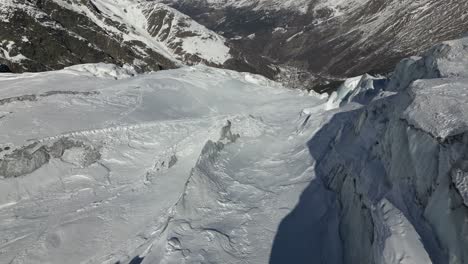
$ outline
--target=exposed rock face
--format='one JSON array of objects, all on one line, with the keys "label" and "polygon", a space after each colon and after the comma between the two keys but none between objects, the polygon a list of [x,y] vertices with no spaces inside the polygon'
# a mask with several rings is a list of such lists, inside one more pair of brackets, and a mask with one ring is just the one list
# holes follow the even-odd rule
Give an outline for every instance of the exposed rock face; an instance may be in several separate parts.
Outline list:
[{"label": "exposed rock face", "polygon": [[164,0],[209,28],[221,33],[239,46],[245,54],[260,54],[269,58],[279,65],[290,65],[301,71],[311,72],[319,76],[352,76],[370,72],[388,72],[402,58],[424,51],[436,43],[445,40],[462,36],[466,32],[468,3],[464,1],[452,0],[442,2],[437,0],[410,1],[390,0],[321,1],[315,0],[291,1],[244,1],[240,2],[232,1],[192,0],[190,1]]}]

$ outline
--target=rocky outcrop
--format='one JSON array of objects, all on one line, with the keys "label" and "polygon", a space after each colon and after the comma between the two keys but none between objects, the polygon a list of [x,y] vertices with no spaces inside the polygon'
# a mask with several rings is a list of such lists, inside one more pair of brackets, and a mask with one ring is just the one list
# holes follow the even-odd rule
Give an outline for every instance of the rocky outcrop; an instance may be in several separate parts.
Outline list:
[{"label": "rocky outcrop", "polygon": [[[100,156],[99,150],[93,146],[80,141],[66,138],[62,138],[47,145],[36,143],[16,149],[9,154],[4,155],[0,160],[0,176],[7,178],[11,178],[23,176],[33,172],[49,162],[50,159],[55,158],[62,159],[67,162],[77,163],[76,165],[83,167],[87,167],[99,160]],[[67,150],[74,150],[74,154],[64,156]],[[68,159],[71,155],[72,159]]]}]

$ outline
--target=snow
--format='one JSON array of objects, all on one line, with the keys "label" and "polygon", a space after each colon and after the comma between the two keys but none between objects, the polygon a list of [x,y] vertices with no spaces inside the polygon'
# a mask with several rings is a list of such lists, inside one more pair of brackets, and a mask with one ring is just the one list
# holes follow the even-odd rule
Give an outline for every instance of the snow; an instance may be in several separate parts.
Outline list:
[{"label": "snow", "polygon": [[[166,10],[168,10],[175,15],[173,23],[174,24],[170,34],[165,42],[179,43],[182,42],[182,48],[186,54],[195,54],[207,61],[218,64],[222,64],[231,58],[230,49],[226,44],[226,39],[196,22],[189,17],[173,9],[163,5],[160,5],[156,7]],[[178,31],[177,30],[181,32],[189,32],[195,36],[181,38],[173,33]]]},{"label": "snow", "polygon": [[[137,256],[145,263],[194,263],[198,262],[249,263],[284,263],[286,258],[295,262],[325,255],[332,264],[346,259],[366,263],[372,259],[379,263],[434,263],[434,251],[427,250],[432,236],[421,231],[422,225],[401,205],[399,187],[391,189],[382,183],[386,170],[375,161],[363,157],[372,151],[360,151],[372,145],[378,133],[369,131],[383,125],[371,115],[358,118],[357,111],[365,107],[376,107],[380,101],[364,100],[359,105],[355,101],[365,95],[376,79],[367,75],[350,79],[343,84],[340,96],[343,106],[326,112],[327,98],[321,95],[286,89],[279,84],[257,75],[198,66],[138,75],[130,70],[107,64],[86,64],[46,73],[4,74],[0,76],[0,111],[6,115],[0,120],[0,148],[11,147],[0,153],[0,228],[2,232],[2,260],[15,263],[48,262],[128,263]],[[425,141],[431,137],[416,134],[409,148],[419,159],[399,157],[397,163],[411,162],[417,176],[418,193],[423,193],[432,167],[425,166],[437,148]],[[330,179],[335,174],[326,172],[342,162],[354,164],[354,159],[365,161],[354,184],[351,177]],[[466,181],[463,171],[453,176],[454,185],[465,191]],[[389,137],[400,136],[399,124],[389,128]],[[334,120],[341,114],[355,117],[344,117],[341,121],[356,123],[350,127]],[[299,250],[287,251],[291,242],[301,246]],[[376,243],[367,245],[366,239],[374,234]],[[351,243],[358,234],[363,239],[361,244]],[[406,147],[395,140],[393,147]],[[396,170],[394,177],[405,177]],[[364,197],[363,206],[356,193]],[[391,93],[381,100],[389,100]],[[356,253],[350,254],[349,245]]]},{"label": "snow", "polygon": [[428,53],[433,54],[431,59],[434,60],[437,68],[441,77],[468,77],[468,38],[464,38],[456,40],[442,42],[441,44],[437,45],[431,49]]},{"label": "snow", "polygon": [[370,0],[320,0],[318,4],[314,6],[314,10],[319,10],[324,8],[329,9],[333,11],[333,17],[341,16],[345,13],[351,12],[355,9],[365,4]]},{"label": "snow", "polygon": [[[214,32],[199,24],[187,16],[170,7],[160,3],[131,0],[96,0],[92,3],[102,12],[99,16],[90,10],[88,6],[76,1],[54,0],[64,7],[87,15],[92,21],[105,30],[113,34],[122,38],[124,42],[137,41],[143,43],[158,53],[175,62],[181,62],[189,65],[198,63],[198,61],[191,60],[189,56],[196,55],[206,62],[221,65],[227,60],[231,58],[230,52],[230,48],[225,44],[226,40]],[[117,26],[105,22],[101,15],[121,25],[125,26],[127,30],[123,30]],[[164,13],[163,21],[151,21],[152,15],[156,13]],[[154,32],[159,25],[159,23],[163,23],[158,32]],[[190,37],[186,37],[180,36],[186,33],[190,33]],[[148,53],[143,49],[138,50],[143,54]]]},{"label": "snow", "polygon": [[283,34],[287,32],[287,29],[286,29],[282,27],[277,27],[275,28],[274,29],[272,33],[274,34],[277,33]]},{"label": "snow", "polygon": [[339,87],[337,91],[332,92],[327,102],[326,109],[329,110],[333,109],[338,108],[347,95],[352,92],[357,88],[362,76],[356,76],[358,77],[350,78],[346,79],[343,84]]},{"label": "snow", "polygon": [[136,71],[129,65],[124,65],[122,68],[112,64],[99,63],[97,64],[84,64],[71,66],[65,68],[62,72],[72,73],[78,75],[83,76],[85,75],[98,77],[103,78],[107,78],[122,79],[131,77],[136,75]]},{"label": "snow", "polygon": [[[345,86],[330,99],[346,98],[340,106],[333,109],[335,114],[329,123],[325,125],[310,144],[317,162],[316,169],[330,188],[340,195],[339,199],[342,209],[340,234],[345,247],[344,254],[346,260],[355,263],[442,263],[448,259],[465,261],[468,257],[466,231],[468,216],[466,212],[467,182],[466,166],[467,158],[467,97],[466,86],[468,82],[463,72],[466,50],[461,48],[466,39],[439,44],[422,57],[415,57],[403,60],[397,67],[388,85],[380,89],[381,80],[366,78],[369,85]],[[355,244],[355,238],[359,237],[360,244]],[[321,150],[320,144],[329,144]],[[359,92],[360,88],[367,88]]]},{"label": "snow", "polygon": [[435,79],[433,80],[420,80],[415,82],[410,89],[413,101],[403,114],[403,118],[410,124],[429,133],[435,137],[442,139],[462,133],[468,130],[468,88],[466,85],[468,79],[459,79],[449,82],[443,79]]},{"label": "snow", "polygon": [[467,60],[468,50],[466,46],[468,39],[463,38],[458,40],[447,41],[437,45],[431,49],[422,57],[413,57],[403,60],[396,68],[394,76],[388,85],[388,90],[395,91],[405,90],[411,95],[412,102],[402,115],[402,116],[409,124],[443,140],[448,137],[456,135],[465,131],[467,127],[466,120],[466,96]]},{"label": "snow", "polygon": [[[263,227],[274,231],[288,210],[281,210],[272,217],[269,213],[280,207],[293,207],[305,185],[313,179],[313,173],[306,173],[313,164],[301,140],[288,141],[284,139],[295,133],[294,127],[301,109],[324,102],[300,91],[288,90],[264,77],[199,66],[133,76],[114,66],[102,64],[75,66],[60,71],[42,73],[4,74],[0,77],[0,98],[20,98],[25,95],[37,95],[35,100],[12,100],[0,106],[2,112],[9,113],[0,120],[1,147],[10,146],[9,154],[19,150],[34,154],[43,151],[51,152],[49,161],[39,165],[32,172],[12,178],[5,175],[0,181],[0,228],[2,232],[2,261],[17,263],[43,262],[58,263],[69,262],[114,263],[118,261],[127,261],[137,255],[147,255],[149,260],[157,251],[157,245],[168,241],[177,247],[177,241],[164,238],[178,225],[172,222],[166,232],[163,227],[170,218],[184,218],[194,226],[203,225],[203,219],[192,219],[177,204],[190,177],[196,178],[191,171],[200,162],[200,153],[209,140],[218,141],[221,129],[229,119],[232,123],[232,133],[241,135],[237,142],[226,145],[224,157],[231,160],[226,172],[237,179],[230,189],[240,200],[263,196],[267,190],[290,185],[292,191],[281,194],[285,199],[280,205],[276,201],[278,197],[269,193],[265,199],[266,207],[255,213],[244,214],[243,221],[250,221],[249,236],[241,235],[239,242],[252,249],[261,243],[265,245],[249,258],[267,262],[275,232],[264,233],[255,226],[271,218]],[[290,143],[294,146],[300,166],[294,172],[289,170],[294,164],[285,163],[290,151]],[[192,202],[200,201],[198,192],[204,190],[218,192],[217,187],[200,185],[190,196],[194,195]],[[214,231],[199,232],[195,228],[193,235],[212,236],[213,241],[224,240]],[[213,212],[220,210],[214,200],[208,204]],[[210,243],[205,249],[217,251],[217,243]],[[52,154],[58,146],[64,149],[63,154]],[[176,255],[163,252],[167,259],[177,259]],[[250,201],[243,209],[258,207]],[[238,222],[233,220],[229,228],[236,228]],[[3,174],[10,171],[0,165]],[[192,246],[204,246],[201,241]],[[188,237],[179,238],[184,244]],[[273,141],[279,144],[264,144]]]},{"label": "snow", "polygon": [[376,224],[383,225],[377,229],[386,229],[389,234],[386,234],[387,238],[384,243],[384,249],[382,255],[382,261],[378,263],[399,263],[403,264],[420,263],[433,263],[431,260],[424,247],[419,236],[414,228],[404,214],[395,207],[392,203],[385,199],[378,204],[382,210],[380,211],[375,211],[379,214],[376,218],[383,222]]},{"label": "snow", "polygon": [[290,42],[291,41],[295,38],[303,34],[304,32],[305,31],[301,31],[293,35],[286,40],[286,42]]},{"label": "snow", "polygon": [[346,103],[355,102],[363,104],[369,103],[367,101],[383,89],[387,82],[386,78],[380,77],[376,77],[366,74],[365,75],[349,78],[344,81],[337,90],[333,92],[328,99],[326,106],[325,105],[326,110],[330,110],[338,108]]},{"label": "snow", "polygon": [[[12,55],[10,54],[13,50],[15,47],[15,42],[13,41],[2,40],[1,44],[0,42],[0,57],[1,57],[9,61],[15,62],[19,62],[19,63],[24,60],[25,60],[29,59],[23,55],[24,54],[18,53],[16,55]],[[1,46],[4,46],[4,48],[2,47]]]},{"label": "snow", "polygon": [[224,45],[217,45],[218,43],[210,41],[205,41],[207,40],[199,37],[189,37],[184,39],[182,43],[182,47],[187,53],[191,54],[195,54],[208,61],[213,62],[219,64],[223,64],[230,56],[229,54],[230,48]]},{"label": "snow", "polygon": [[[76,1],[71,2],[62,0],[54,0],[59,4],[66,8],[76,12],[85,14],[88,17],[97,25],[108,32],[112,33],[123,38],[124,41],[138,40],[144,43],[162,55],[169,59],[173,58],[168,48],[161,43],[152,40],[151,36],[143,28],[146,23],[146,17],[142,14],[142,10],[132,1],[104,1],[106,0],[98,1],[93,1],[94,4],[103,11],[104,15],[112,19],[118,19],[117,21],[125,25],[135,28],[135,31],[130,29],[128,33],[122,31],[116,27],[107,23],[90,10],[88,6],[82,4]],[[123,10],[130,10],[130,14]]]}]

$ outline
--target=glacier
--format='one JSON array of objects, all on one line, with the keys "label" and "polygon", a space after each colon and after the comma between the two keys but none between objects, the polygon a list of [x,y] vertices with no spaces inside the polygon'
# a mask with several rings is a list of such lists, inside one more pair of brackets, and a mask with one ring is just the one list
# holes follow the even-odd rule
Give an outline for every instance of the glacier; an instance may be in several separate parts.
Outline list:
[{"label": "glacier", "polygon": [[468,263],[468,151],[467,96],[468,38],[441,43],[421,56],[403,60],[390,78],[366,75],[347,80],[331,97],[289,89],[264,77],[199,65],[138,75],[131,66],[120,67],[108,64],[85,64],[47,73],[0,74],[0,263],[337,263],[432,263],[455,264]]},{"label": "glacier", "polygon": [[[6,74],[0,76],[1,113],[0,209],[1,263],[124,263],[135,257],[164,250],[164,261],[180,262],[180,253],[166,249],[165,243],[176,243],[178,237],[162,239],[180,225],[184,228],[190,222],[196,239],[200,235],[212,240],[212,251],[220,252],[216,241],[227,247],[225,257],[238,254],[267,263],[277,224],[294,205],[304,185],[314,177],[309,171],[313,162],[302,144],[305,134],[295,140],[295,125],[303,108],[325,102],[302,91],[286,89],[277,83],[260,76],[200,66],[136,75],[130,70],[106,64],[77,65],[60,71],[40,73]],[[204,226],[202,214],[192,215],[189,209],[179,209],[182,205],[209,213],[216,211],[218,221],[237,214],[225,228]],[[288,162],[283,161],[290,153],[289,144],[297,144],[297,159],[301,166],[291,171],[297,163],[292,159]],[[270,224],[264,222],[258,232],[269,232],[254,243],[255,236],[247,227],[255,229],[264,219],[272,217]],[[288,190],[283,205],[276,204],[278,188]],[[220,136],[224,127],[229,140],[236,138],[235,142],[223,142]],[[241,220],[247,225],[240,230],[229,230]],[[227,164],[212,165],[218,156]],[[263,197],[266,204],[265,208],[255,203]],[[226,212],[217,212],[223,200]],[[203,241],[192,244],[203,249]],[[254,249],[261,241],[264,250]],[[278,210],[277,206],[283,208],[271,217],[269,213]],[[225,165],[226,172],[214,169]],[[287,131],[282,130],[286,123],[291,124]],[[226,127],[228,119],[233,126]],[[248,254],[257,250],[255,256]],[[194,256],[200,253],[193,249]],[[186,242],[181,238],[182,247]],[[230,188],[223,191],[217,188]]]}]

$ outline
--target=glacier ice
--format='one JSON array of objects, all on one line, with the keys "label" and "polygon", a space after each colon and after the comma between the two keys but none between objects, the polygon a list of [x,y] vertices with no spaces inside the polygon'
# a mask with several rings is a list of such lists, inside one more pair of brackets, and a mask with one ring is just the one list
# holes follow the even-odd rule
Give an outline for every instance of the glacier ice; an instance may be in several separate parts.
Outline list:
[{"label": "glacier ice", "polygon": [[[372,95],[364,107],[359,104],[347,104],[317,133],[310,143],[310,149],[317,161],[317,172],[327,185],[338,194],[342,212],[340,226],[345,263],[467,263],[468,246],[467,235],[468,208],[465,203],[466,193],[466,172],[465,168],[466,152],[466,81],[464,76],[468,51],[465,47],[466,39],[441,43],[422,57],[406,59],[399,64],[388,85],[376,95]],[[319,151],[313,147],[316,142],[328,143],[326,150]],[[355,237],[360,237],[360,243],[355,243]]]}]

